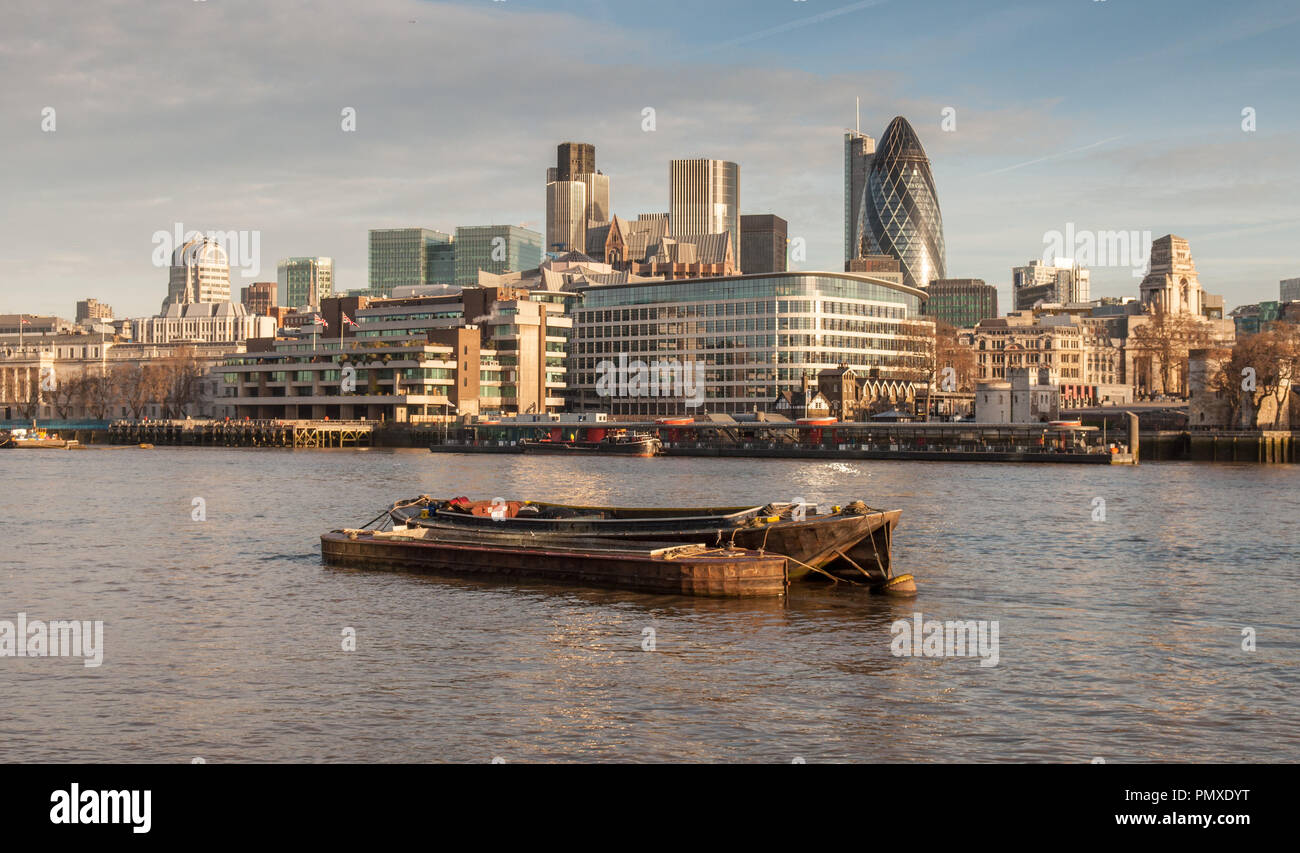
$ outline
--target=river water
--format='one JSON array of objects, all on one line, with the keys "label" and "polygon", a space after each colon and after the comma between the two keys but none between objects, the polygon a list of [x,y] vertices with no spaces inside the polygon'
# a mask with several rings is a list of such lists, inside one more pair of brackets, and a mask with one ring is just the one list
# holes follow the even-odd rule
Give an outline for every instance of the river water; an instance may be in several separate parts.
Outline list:
[{"label": "river water", "polygon": [[[1032,464],[527,457],[394,451],[96,448],[85,451],[0,451],[0,618],[103,620],[103,664],[87,668],[78,658],[0,657],[0,761],[91,762],[707,761],[1244,762],[1300,761],[1300,467],[1173,463],[1120,467]],[[324,530],[362,524],[392,500],[422,493],[636,505],[740,504],[795,499],[842,503],[855,499],[904,511],[895,539],[897,569],[917,575],[918,597],[897,601],[852,589],[798,589],[782,601],[719,601],[556,586],[324,568],[317,539]],[[980,657],[895,656],[891,625],[920,611],[925,620],[983,620],[999,626],[997,665],[982,667]],[[345,629],[355,631],[356,651],[343,650]],[[199,497],[207,520],[194,520]]]}]

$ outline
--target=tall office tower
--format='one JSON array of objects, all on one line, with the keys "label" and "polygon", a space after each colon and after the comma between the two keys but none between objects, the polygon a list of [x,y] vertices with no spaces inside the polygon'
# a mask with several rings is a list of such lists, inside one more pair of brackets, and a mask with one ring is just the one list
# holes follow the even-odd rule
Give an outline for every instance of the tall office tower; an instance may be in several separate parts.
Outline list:
[{"label": "tall office tower", "polygon": [[260,316],[269,316],[274,308],[278,307],[278,293],[279,287],[278,282],[256,282],[241,289],[241,304],[247,308],[249,314]]},{"label": "tall office tower", "polygon": [[582,181],[565,181],[548,182],[546,189],[546,238],[545,251],[552,252],[585,251],[588,220],[586,212],[587,185]]},{"label": "tall office tower", "polygon": [[865,222],[863,204],[867,183],[875,150],[875,142],[871,137],[860,133],[860,129],[844,134],[844,248],[846,261],[862,258],[866,253],[863,237]]},{"label": "tall office tower", "polygon": [[1040,260],[1031,260],[1026,265],[1012,268],[1012,279],[1014,310],[1029,310],[1040,304],[1063,304],[1088,302],[1090,298],[1090,272],[1068,260],[1057,258],[1051,266]]},{"label": "tall office tower", "polygon": [[739,205],[739,166],[734,162],[706,159],[676,159],[670,161],[670,192],[669,207],[670,233],[672,237],[686,237],[729,232],[736,259],[742,257]]},{"label": "tall office tower", "polygon": [[518,226],[507,225],[486,225],[482,226],[462,226],[457,228],[455,238],[456,250],[455,254],[456,274],[454,283],[458,285],[477,285],[480,270],[498,274],[510,271],[519,271],[537,268],[541,263],[543,234]]},{"label": "tall office tower", "polygon": [[295,257],[282,260],[277,264],[277,286],[278,304],[291,308],[319,308],[322,300],[333,295],[333,263],[330,257]]},{"label": "tall office tower", "polygon": [[1282,303],[1300,300],[1300,278],[1292,278],[1279,281],[1279,298]]},{"label": "tall office tower", "polygon": [[740,219],[742,236],[744,241],[744,254],[740,261],[740,270],[743,274],[782,272],[787,271],[787,243],[788,223],[780,216],[768,215],[742,215]]},{"label": "tall office tower", "polygon": [[[565,142],[557,146],[557,165],[547,169],[546,239],[545,250],[553,252],[586,251],[586,228],[610,222],[610,178],[596,170],[594,146],[587,143]],[[577,191],[571,184],[582,186],[582,203],[577,203]]]},{"label": "tall office tower", "polygon": [[565,181],[578,180],[582,175],[596,173],[594,144],[571,142],[564,142],[557,146],[557,172],[555,180]]},{"label": "tall office tower", "polygon": [[169,305],[177,304],[230,302],[231,298],[230,271],[227,252],[218,242],[210,238],[198,236],[173,251],[169,275],[169,293],[161,308],[164,313]]},{"label": "tall office tower", "polygon": [[454,269],[452,239],[450,235],[431,229],[410,227],[394,229],[371,229],[369,233],[369,295],[373,297],[389,297],[395,287],[443,283],[451,283]]},{"label": "tall office tower", "polygon": [[900,260],[906,286],[925,288],[931,280],[946,278],[945,248],[941,213],[928,158],[912,126],[899,115],[888,126],[872,158],[863,200],[865,254],[888,254]]},{"label": "tall office tower", "polygon": [[610,199],[610,177],[601,173],[595,172],[581,174],[578,179],[586,186],[586,214],[588,223],[607,224],[611,220]]}]

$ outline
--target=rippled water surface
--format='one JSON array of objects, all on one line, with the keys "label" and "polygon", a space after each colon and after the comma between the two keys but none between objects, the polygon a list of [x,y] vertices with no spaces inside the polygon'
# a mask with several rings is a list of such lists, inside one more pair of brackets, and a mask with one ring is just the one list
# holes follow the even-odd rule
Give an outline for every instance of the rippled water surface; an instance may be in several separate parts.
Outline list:
[{"label": "rippled water surface", "polygon": [[[1300,761],[1300,467],[1150,464],[1137,467],[751,460],[642,459],[432,455],[426,452],[96,448],[82,452],[0,450],[0,618],[104,620],[106,660],[96,669],[73,659],[0,657],[0,761],[455,761],[883,761]],[[920,596],[900,602],[852,590],[800,589],[785,600],[738,602],[322,568],[319,533],[365,522],[392,500],[421,493],[650,505],[864,500],[904,511],[894,544],[900,569],[917,575]],[[890,624],[917,611],[928,619],[999,620],[999,665],[981,668],[978,659],[893,657]],[[207,521],[191,520],[194,497],[206,501]],[[356,629],[357,651],[340,649],[346,627]],[[1255,629],[1257,650],[1242,650],[1242,629]],[[656,650],[642,651],[643,629],[655,630]],[[1095,497],[1105,500],[1106,520],[1092,521]]]}]

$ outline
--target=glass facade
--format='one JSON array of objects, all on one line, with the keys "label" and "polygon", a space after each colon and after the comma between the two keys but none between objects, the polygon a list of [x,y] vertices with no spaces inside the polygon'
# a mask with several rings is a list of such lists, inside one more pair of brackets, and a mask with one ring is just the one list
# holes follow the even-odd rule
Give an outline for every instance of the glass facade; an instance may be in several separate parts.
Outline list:
[{"label": "glass facade", "polygon": [[457,227],[455,241],[455,284],[464,286],[477,284],[479,270],[496,274],[537,268],[541,264],[543,236],[539,233],[519,226],[503,225]]},{"label": "glass facade", "polygon": [[861,257],[864,253],[863,236],[864,220],[862,209],[868,176],[874,155],[874,139],[856,132],[845,133],[844,142],[844,200],[845,204],[844,223],[845,230],[844,245],[846,261]]},{"label": "glass facade", "polygon": [[369,233],[369,295],[376,297],[390,297],[395,287],[452,282],[448,275],[454,251],[450,235],[430,229],[418,228],[372,229]]},{"label": "glass facade", "polygon": [[277,296],[279,305],[292,308],[319,307],[322,300],[333,295],[333,270],[332,257],[297,257],[281,260],[277,266]]},{"label": "glass facade", "polygon": [[901,262],[905,285],[924,289],[932,280],[946,278],[945,249],[941,214],[929,161],[914,130],[901,115],[890,123],[872,160],[863,203],[866,218],[864,237],[868,243],[868,254],[889,254]]},{"label": "glass facade", "polygon": [[455,244],[451,242],[432,242],[426,243],[427,263],[425,284],[453,284],[455,280]]},{"label": "glass facade", "polygon": [[627,361],[691,363],[702,382],[702,408],[712,412],[740,412],[770,409],[779,392],[800,390],[804,377],[841,364],[878,371],[882,378],[913,378],[923,364],[931,325],[919,317],[923,295],[916,290],[849,274],[821,273],[789,273],[657,283],[595,286],[582,290],[583,300],[574,308],[575,326],[569,349],[570,400],[578,407],[632,415],[664,415],[702,412],[700,406],[688,406],[685,398],[659,395],[638,397],[602,395],[598,382],[622,355]]},{"label": "glass facade", "polygon": [[933,281],[926,291],[925,315],[934,319],[945,322],[957,328],[972,328],[982,320],[998,317],[997,288],[977,279],[946,279]]}]

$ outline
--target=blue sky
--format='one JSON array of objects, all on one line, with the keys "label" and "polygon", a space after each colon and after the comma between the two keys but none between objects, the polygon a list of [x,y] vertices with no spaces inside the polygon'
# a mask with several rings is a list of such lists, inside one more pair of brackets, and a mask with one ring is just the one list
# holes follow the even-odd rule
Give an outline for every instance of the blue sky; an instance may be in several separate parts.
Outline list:
[{"label": "blue sky", "polygon": [[[1052,230],[1173,232],[1190,240],[1204,286],[1232,305],[1277,297],[1277,280],[1300,275],[1300,173],[1295,146],[1300,6],[1271,0],[1238,3],[1059,0],[1038,3],[808,0],[620,2],[521,0],[432,3],[419,0],[372,0],[365,5],[288,0],[160,4],[105,0],[96,16],[68,16],[35,1],[17,4],[0,35],[1,114],[0,211],[0,310],[71,314],[74,300],[95,295],[129,317],[153,313],[166,292],[166,270],[151,265],[154,231],[255,229],[261,234],[261,275],[234,278],[235,286],[272,278],[277,257],[332,254],[343,288],[365,287],[368,227],[543,222],[544,171],[564,138],[595,143],[599,168],[611,175],[613,208],[623,216],[666,209],[667,159],[708,155],[741,163],[743,212],[777,212],[808,245],[804,269],[837,269],[842,259],[842,141],[857,96],[862,97],[862,129],[877,138],[896,113],[912,121],[931,158],[945,221],[948,275],[985,278],[1009,298],[1010,267],[1040,256]],[[1126,267],[1093,269],[1094,295],[1135,295],[1137,281]],[[357,109],[357,132],[339,130],[342,107]],[[41,132],[42,110],[57,109],[57,130]],[[642,131],[641,112],[656,109],[656,131]],[[954,110],[955,129],[940,129],[944,108]],[[1242,130],[1245,108],[1254,109],[1255,131]]]}]

